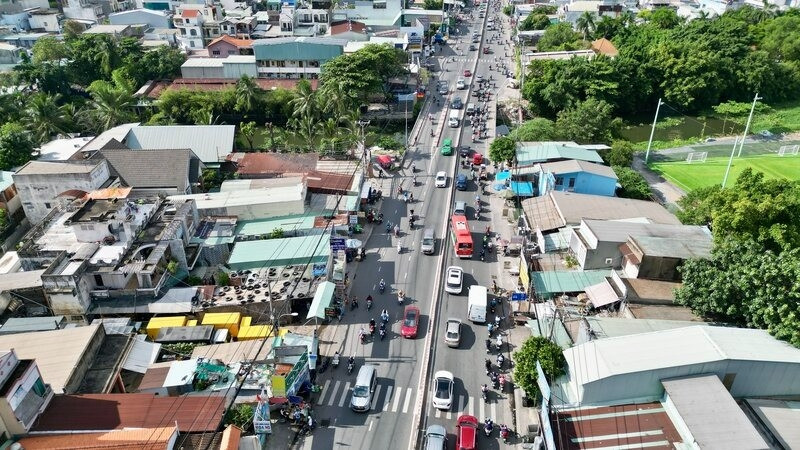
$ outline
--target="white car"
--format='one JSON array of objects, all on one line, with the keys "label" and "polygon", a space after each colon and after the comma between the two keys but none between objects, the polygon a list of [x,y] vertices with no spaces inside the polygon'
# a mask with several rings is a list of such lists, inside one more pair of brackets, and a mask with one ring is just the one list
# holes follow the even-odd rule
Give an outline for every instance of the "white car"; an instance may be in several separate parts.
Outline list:
[{"label": "white car", "polygon": [[433,406],[438,409],[443,410],[448,410],[451,408],[453,396],[453,385],[454,387],[453,375],[450,371],[437,371],[434,376],[434,385]]},{"label": "white car", "polygon": [[435,179],[435,186],[438,187],[446,187],[447,183],[447,177],[446,172],[442,171],[438,172],[437,173]]},{"label": "white car", "polygon": [[449,318],[446,324],[445,343],[450,347],[456,348],[459,347],[461,334],[461,326],[462,322],[458,319],[454,318]]},{"label": "white car", "polygon": [[447,274],[445,287],[445,291],[452,294],[461,294],[463,287],[463,268],[456,266],[451,266],[447,268]]},{"label": "white car", "polygon": [[464,79],[460,78],[459,78],[456,83],[456,88],[460,90],[466,88],[466,84]]}]

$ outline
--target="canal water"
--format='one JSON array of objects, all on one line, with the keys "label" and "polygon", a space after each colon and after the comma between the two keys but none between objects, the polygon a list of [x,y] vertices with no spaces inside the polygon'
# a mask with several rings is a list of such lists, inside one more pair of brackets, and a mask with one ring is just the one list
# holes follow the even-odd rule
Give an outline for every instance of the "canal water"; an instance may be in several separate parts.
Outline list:
[{"label": "canal water", "polygon": [[[737,134],[743,131],[742,125],[731,121],[714,118],[709,118],[685,116],[681,117],[660,117],[654,134],[654,141],[667,141],[677,139],[689,139],[694,138],[701,139],[712,136]],[[648,141],[651,132],[652,122],[635,125],[626,125],[619,131],[622,137],[634,143]]]}]

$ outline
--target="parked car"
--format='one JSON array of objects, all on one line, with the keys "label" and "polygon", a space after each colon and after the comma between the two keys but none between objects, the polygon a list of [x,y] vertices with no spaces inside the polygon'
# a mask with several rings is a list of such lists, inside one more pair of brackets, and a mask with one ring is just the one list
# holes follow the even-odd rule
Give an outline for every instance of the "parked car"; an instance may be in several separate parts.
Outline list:
[{"label": "parked car", "polygon": [[473,450],[476,448],[478,427],[478,420],[476,417],[468,415],[462,415],[457,419],[456,434],[456,444],[455,448],[459,450]]},{"label": "parked car", "polygon": [[446,325],[445,342],[449,347],[457,348],[460,345],[461,329],[462,322],[458,319],[454,318],[449,318]]},{"label": "parked car", "polygon": [[425,450],[446,450],[447,432],[443,426],[434,424],[428,427],[425,434]]},{"label": "parked car", "polygon": [[401,335],[405,338],[415,338],[417,335],[419,323],[420,310],[415,306],[405,306],[403,322],[401,328]]},{"label": "parked car", "polygon": [[434,376],[434,393],[432,402],[435,408],[442,410],[448,410],[452,407],[454,378],[452,372],[442,370],[436,372]]}]

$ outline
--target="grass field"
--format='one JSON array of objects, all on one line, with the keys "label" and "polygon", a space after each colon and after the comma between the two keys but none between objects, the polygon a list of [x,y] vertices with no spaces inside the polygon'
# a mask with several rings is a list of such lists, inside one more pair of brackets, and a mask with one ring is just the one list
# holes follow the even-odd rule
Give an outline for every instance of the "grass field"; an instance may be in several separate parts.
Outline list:
[{"label": "grass field", "polygon": [[[729,158],[725,157],[708,157],[706,161],[701,163],[696,162],[689,164],[684,161],[656,162],[650,164],[650,168],[685,191],[689,191],[698,188],[722,183]],[[726,186],[731,186],[739,175],[745,168],[750,167],[765,174],[769,178],[782,178],[794,180],[800,180],[800,155],[790,156],[779,156],[775,154],[753,156],[745,156],[734,159]]]}]

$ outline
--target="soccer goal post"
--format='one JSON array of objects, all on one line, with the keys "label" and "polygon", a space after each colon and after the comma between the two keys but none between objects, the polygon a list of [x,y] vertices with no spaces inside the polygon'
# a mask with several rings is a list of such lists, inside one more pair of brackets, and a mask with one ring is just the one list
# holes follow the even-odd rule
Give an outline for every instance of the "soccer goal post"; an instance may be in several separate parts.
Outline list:
[{"label": "soccer goal post", "polygon": [[691,152],[687,155],[686,162],[690,164],[693,163],[700,163],[705,162],[707,158],[708,152]]},{"label": "soccer goal post", "polygon": [[779,148],[778,153],[779,156],[793,156],[798,155],[798,150],[800,149],[800,145],[784,145]]}]

